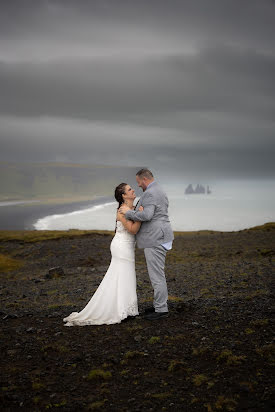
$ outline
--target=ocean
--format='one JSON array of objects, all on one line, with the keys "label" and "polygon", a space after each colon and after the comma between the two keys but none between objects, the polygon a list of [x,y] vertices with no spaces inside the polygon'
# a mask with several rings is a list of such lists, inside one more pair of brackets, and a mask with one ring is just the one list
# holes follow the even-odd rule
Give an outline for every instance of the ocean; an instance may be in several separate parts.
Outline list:
[{"label": "ocean", "polygon": [[[173,181],[159,182],[168,195],[169,201],[169,215],[173,230],[178,231],[213,230],[222,231],[236,231],[262,224],[275,220],[275,185],[273,180],[239,180],[207,182],[193,182],[193,188],[199,183],[205,186],[209,185],[211,194],[185,194],[185,189],[191,182]],[[54,214],[38,219],[34,224],[34,228],[38,230],[62,230],[73,229],[96,230],[114,230],[115,226],[117,201],[105,201],[100,204],[83,209],[61,214]],[[136,187],[137,200],[142,193],[140,188]]]}]

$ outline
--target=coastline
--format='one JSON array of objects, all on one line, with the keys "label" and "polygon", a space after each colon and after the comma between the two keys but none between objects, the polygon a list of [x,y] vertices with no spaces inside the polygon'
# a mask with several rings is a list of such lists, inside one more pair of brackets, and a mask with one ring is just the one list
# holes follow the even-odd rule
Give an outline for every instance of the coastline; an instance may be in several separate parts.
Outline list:
[{"label": "coastline", "polygon": [[88,200],[72,201],[62,202],[62,199],[42,200],[38,203],[23,203],[5,206],[1,206],[0,211],[0,230],[36,230],[34,225],[38,220],[50,215],[59,214],[63,214],[86,209],[93,206],[103,204],[109,201],[113,201],[113,196],[95,196]]}]

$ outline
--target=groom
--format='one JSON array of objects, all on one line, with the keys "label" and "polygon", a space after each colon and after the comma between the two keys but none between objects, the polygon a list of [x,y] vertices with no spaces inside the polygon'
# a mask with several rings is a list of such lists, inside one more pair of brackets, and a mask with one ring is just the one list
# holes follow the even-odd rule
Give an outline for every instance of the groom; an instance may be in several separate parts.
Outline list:
[{"label": "groom", "polygon": [[167,250],[171,249],[174,237],[168,214],[168,199],[165,193],[154,179],[152,172],[148,169],[140,169],[135,176],[139,187],[143,189],[143,193],[138,203],[139,206],[143,206],[144,211],[138,211],[137,206],[135,211],[129,210],[124,204],[120,208],[121,213],[125,214],[126,218],[133,221],[138,221],[142,222],[140,229],[136,235],[137,247],[143,248],[146,260],[149,275],[152,286],[154,290],[154,298],[152,307],[145,309],[145,318],[151,320],[157,320],[168,315],[168,308],[167,304],[168,294],[164,268],[165,270],[165,261]]}]

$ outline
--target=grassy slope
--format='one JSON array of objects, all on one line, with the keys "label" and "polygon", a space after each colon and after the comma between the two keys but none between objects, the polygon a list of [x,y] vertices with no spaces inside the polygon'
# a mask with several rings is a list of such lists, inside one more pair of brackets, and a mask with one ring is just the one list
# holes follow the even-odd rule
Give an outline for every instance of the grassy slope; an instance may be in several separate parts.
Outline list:
[{"label": "grassy slope", "polygon": [[[27,243],[32,242],[38,242],[44,240],[63,238],[69,238],[87,235],[91,233],[110,234],[114,234],[114,231],[88,230],[70,229],[66,231],[53,230],[31,231],[26,231],[0,230],[0,241],[6,241],[13,240],[22,241]],[[275,222],[270,222],[260,226],[256,226],[245,230],[265,230],[269,231],[271,230],[275,230]],[[175,236],[187,235],[196,233],[201,234],[213,233],[215,231],[210,231],[202,230],[204,231],[188,232],[180,232],[178,231],[174,232]]]},{"label": "grassy slope", "polygon": [[117,184],[126,179],[132,182],[138,168],[134,167],[124,167],[78,164],[54,163],[10,163],[0,162],[0,193],[0,201],[11,199],[42,199],[51,197],[54,198],[85,199],[95,194],[100,195],[107,195],[113,193],[113,189]]}]

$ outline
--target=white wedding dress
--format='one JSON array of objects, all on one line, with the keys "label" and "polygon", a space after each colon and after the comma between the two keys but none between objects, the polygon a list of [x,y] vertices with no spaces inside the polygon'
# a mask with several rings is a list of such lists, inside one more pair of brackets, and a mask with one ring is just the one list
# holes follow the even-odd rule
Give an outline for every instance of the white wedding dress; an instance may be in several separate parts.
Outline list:
[{"label": "white wedding dress", "polygon": [[110,265],[97,290],[82,311],[78,312],[73,312],[67,317],[63,318],[63,322],[68,322],[63,326],[73,326],[96,325],[121,323],[120,322],[129,316],[135,316],[139,314],[138,307],[136,289],[135,256],[135,235],[131,234],[126,230],[121,222],[117,220],[116,233],[112,240],[110,247],[112,257]]}]

